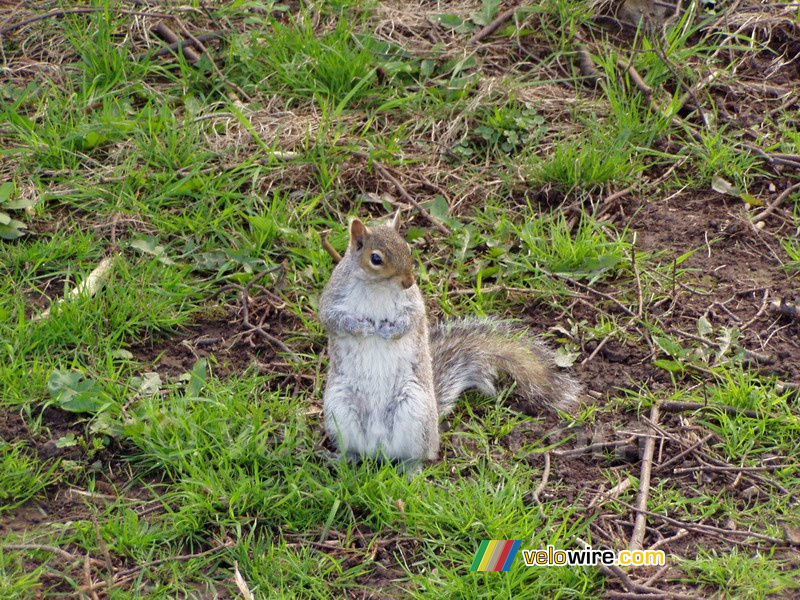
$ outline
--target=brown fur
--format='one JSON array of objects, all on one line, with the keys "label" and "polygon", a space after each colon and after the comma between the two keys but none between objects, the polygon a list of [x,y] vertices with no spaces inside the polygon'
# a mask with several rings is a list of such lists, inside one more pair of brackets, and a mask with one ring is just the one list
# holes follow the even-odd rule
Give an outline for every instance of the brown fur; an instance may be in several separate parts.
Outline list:
[{"label": "brown fur", "polygon": [[[413,269],[414,265],[411,251],[407,243],[398,235],[396,227],[400,227],[397,218],[389,224],[368,228],[358,219],[354,219],[351,224],[351,251],[358,253],[359,263],[365,273],[369,274],[372,279],[396,280],[405,290],[415,282]],[[374,252],[383,259],[383,264],[376,266],[371,263],[371,257]]]}]

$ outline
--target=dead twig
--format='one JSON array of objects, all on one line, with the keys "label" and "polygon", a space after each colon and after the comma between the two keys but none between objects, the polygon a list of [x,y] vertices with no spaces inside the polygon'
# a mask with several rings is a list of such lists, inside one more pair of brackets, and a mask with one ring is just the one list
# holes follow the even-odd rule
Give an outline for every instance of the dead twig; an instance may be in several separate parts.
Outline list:
[{"label": "dead twig", "polygon": [[[55,10],[29,18],[25,20],[0,29],[0,38],[11,32],[36,22],[51,18],[58,18],[73,14],[88,14],[105,12],[106,9],[101,7],[78,7],[78,8]],[[162,13],[135,11],[114,8],[110,8],[113,12],[120,14],[158,18],[171,18],[172,15]]]},{"label": "dead twig", "polygon": [[797,182],[787,188],[772,202],[760,212],[752,217],[752,221],[755,222],[762,221],[773,212],[795,191],[800,188],[800,182]]},{"label": "dead twig", "polygon": [[38,316],[33,317],[32,321],[42,320],[46,319],[51,315],[52,311],[65,301],[83,296],[88,297],[93,297],[103,285],[110,275],[116,255],[105,257],[92,272],[78,285],[74,288],[63,298],[54,300],[48,308]]},{"label": "dead twig", "polygon": [[[629,546],[629,550],[642,550],[647,523],[646,516],[643,511],[646,510],[649,491],[656,437],[648,437],[645,442],[644,452],[642,463],[636,503],[636,507],[637,513],[635,519],[634,527]],[[659,418],[659,404],[657,403],[652,406],[650,414],[650,422],[657,425]]]},{"label": "dead twig", "polygon": [[242,595],[243,600],[254,600],[254,596],[248,586],[247,583],[241,574],[239,570],[238,561],[234,561],[234,581],[237,587]]},{"label": "dead twig", "polygon": [[[154,51],[149,50],[138,54],[135,57],[136,60],[140,60],[146,57],[157,57],[166,55],[178,51],[183,52],[185,56],[184,48],[192,48],[196,47],[196,42],[191,39],[187,40],[179,39],[179,40],[162,47]],[[224,38],[223,32],[212,32],[195,36],[196,40],[204,43]]]},{"label": "dead twig", "polygon": [[715,410],[723,412],[730,415],[743,415],[752,418],[759,418],[760,416],[756,411],[745,409],[741,409],[727,405],[707,404],[698,402],[680,401],[665,401],[661,403],[661,409],[666,412],[686,412],[700,410]]},{"label": "dead twig", "polygon": [[91,576],[91,568],[88,555],[84,556],[83,573],[86,591],[90,594],[92,600],[100,600],[95,590],[95,586]]},{"label": "dead twig", "polygon": [[551,465],[550,452],[546,452],[544,455],[544,469],[541,482],[539,484],[532,494],[532,500],[537,505],[542,516],[544,517],[542,505],[541,501],[539,497],[544,490],[548,482],[549,478]]},{"label": "dead twig", "polygon": [[[609,340],[614,336],[610,333],[604,337],[591,353],[588,357],[581,361],[581,366],[586,364],[595,358],[595,356],[599,353]],[[620,328],[619,333],[621,335],[627,333],[627,330],[633,325],[633,321],[630,321]]]},{"label": "dead twig", "polygon": [[[608,565],[598,564],[597,566],[604,574],[618,579],[629,593],[635,594],[637,598],[647,597],[645,595],[655,595],[660,598],[672,598],[675,600],[698,600],[696,597],[679,594],[668,594],[659,589],[635,582],[619,567],[615,565]],[[575,539],[582,547],[589,547],[590,545],[581,539],[576,537]]]},{"label": "dead twig", "polygon": [[614,297],[599,291],[568,276],[563,274],[552,272],[546,273],[551,276],[565,281],[590,293],[591,294],[610,301],[620,308],[623,312],[629,316],[636,318],[636,314]]},{"label": "dead twig", "polygon": [[[242,312],[242,324],[248,329],[242,334],[257,334],[273,345],[279,348],[284,352],[297,359],[296,353],[291,350],[285,343],[265,331],[262,327],[263,323],[255,324],[250,321],[250,313],[249,304],[250,300],[249,291],[255,284],[268,274],[285,268],[284,263],[267,269],[259,273],[243,286],[238,284],[229,284],[224,286],[213,293],[208,299],[211,300],[228,291],[235,290],[239,292],[241,312]],[[261,286],[257,286],[270,296],[274,296],[273,294]]]},{"label": "dead twig", "polygon": [[[677,462],[706,443],[713,438],[715,434],[712,433],[707,435],[702,439],[693,444],[674,457],[663,463],[655,467],[653,471],[655,473],[659,473],[663,471],[668,467]],[[663,402],[662,407],[663,409]]]},{"label": "dead twig", "polygon": [[520,9],[524,5],[520,5],[508,9],[501,13],[494,19],[475,34],[468,40],[467,45],[473,45],[479,43],[487,37],[491,35],[505,23],[514,17],[516,11]]},{"label": "dead twig", "polygon": [[765,289],[761,305],[754,317],[742,325],[740,327],[740,331],[744,332],[748,328],[761,316],[768,307],[769,290]]},{"label": "dead twig", "polygon": [[432,215],[413,198],[405,189],[402,185],[389,171],[386,167],[376,160],[365,153],[351,150],[351,154],[372,163],[375,168],[388,182],[392,184],[403,199],[416,208],[418,212],[444,234],[449,236],[450,232],[448,227]]},{"label": "dead twig", "polygon": [[198,50],[203,51],[198,39],[192,40],[193,44],[190,46],[185,44],[181,45],[182,39],[163,22],[160,22],[150,30],[165,41],[173,45],[180,45],[180,49],[183,54],[189,63],[196,64],[200,59],[200,55],[191,47],[197,45]]},{"label": "dead twig", "polygon": [[629,489],[632,485],[631,479],[627,478],[621,481],[610,490],[607,492],[599,492],[589,504],[589,508],[599,506],[603,503],[616,499],[623,493]]},{"label": "dead twig", "polygon": [[704,465],[697,465],[697,466],[674,469],[672,472],[677,475],[682,474],[700,472],[733,473],[744,473],[770,471],[784,469],[791,465],[773,465],[757,467],[747,467]]},{"label": "dead twig", "polygon": [[[641,510],[645,515],[661,520],[674,526],[718,537],[730,542],[730,538],[721,536],[745,537],[749,537],[768,542],[775,545],[782,546],[788,545],[786,541],[780,539],[750,531],[727,529],[699,523],[691,523],[646,510]],[[616,502],[632,510],[638,510],[636,507],[617,498]]]},{"label": "dead twig", "polygon": [[637,288],[638,302],[637,316],[640,320],[643,316],[644,309],[643,294],[641,280],[638,268],[636,264],[635,237],[635,233],[631,248],[631,265],[635,278]]},{"label": "dead twig", "polygon": [[620,600],[700,600],[700,597],[670,592],[647,593],[635,592],[619,592],[610,590],[605,593],[605,598]]},{"label": "dead twig", "polygon": [[[681,539],[689,534],[689,531],[685,529],[679,529],[677,533],[670,537],[659,540],[653,544],[647,549],[651,550],[655,550],[672,542]],[[658,573],[655,575],[644,584],[649,585],[656,579],[657,580]]]},{"label": "dead twig", "polygon": [[324,231],[320,233],[322,247],[331,257],[334,263],[337,264],[342,261],[342,256],[338,252],[330,243],[327,238],[328,231]]},{"label": "dead twig", "polygon": [[85,557],[73,554],[61,548],[49,545],[39,544],[5,544],[1,547],[5,550],[30,551],[42,551],[57,555],[71,562],[84,560],[84,558],[88,558],[92,565],[103,566],[104,562],[87,556]]}]

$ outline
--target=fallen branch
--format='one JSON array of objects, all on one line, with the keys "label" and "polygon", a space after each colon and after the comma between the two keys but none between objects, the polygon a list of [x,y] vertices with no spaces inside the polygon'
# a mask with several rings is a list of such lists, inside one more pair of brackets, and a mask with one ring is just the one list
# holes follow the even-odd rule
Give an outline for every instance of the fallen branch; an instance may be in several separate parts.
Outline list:
[{"label": "fallen branch", "polygon": [[599,492],[589,504],[589,509],[598,506],[602,503],[617,499],[620,495],[632,487],[631,479],[627,478],[615,485],[612,489],[607,492]]},{"label": "fallen branch", "polygon": [[[629,549],[633,551],[642,549],[647,524],[646,515],[642,512],[646,510],[650,484],[650,480],[656,439],[653,435],[646,439],[645,444],[636,503],[636,514],[633,532],[631,538]],[[657,425],[659,418],[659,404],[657,403],[652,406],[650,414],[650,422]]]},{"label": "fallen branch", "polygon": [[770,471],[784,469],[792,465],[774,465],[755,467],[748,467],[704,465],[674,469],[672,473],[677,475],[682,474],[698,472],[739,473],[744,473]]},{"label": "fallen branch", "polygon": [[630,445],[635,441],[635,437],[632,436],[625,439],[612,442],[599,442],[586,446],[569,450],[561,451],[553,451],[553,454],[560,458],[576,456],[586,453],[613,448]]},{"label": "fallen branch", "polygon": [[[788,545],[785,541],[780,539],[750,531],[727,529],[708,525],[691,523],[683,521],[657,513],[646,510],[640,511],[647,516],[659,519],[674,526],[718,537],[721,537],[727,541],[732,541],[722,536],[733,536],[750,537],[781,546]],[[619,499],[615,499],[619,504],[633,510],[638,510],[636,507]],[[735,539],[734,543],[742,543]]]},{"label": "fallen branch", "polygon": [[748,321],[740,326],[740,331],[744,331],[752,325],[764,312],[768,307],[769,289],[765,289],[761,305],[759,309],[753,318]]},{"label": "fallen branch", "polygon": [[[658,598],[672,598],[675,600],[698,600],[696,597],[679,594],[669,593],[650,586],[641,584],[634,581],[619,567],[615,565],[608,565],[598,564],[597,566],[604,574],[618,579],[629,593],[634,595],[626,597],[646,598],[648,594]],[[588,547],[591,545],[576,536],[575,540],[583,547]]]}]

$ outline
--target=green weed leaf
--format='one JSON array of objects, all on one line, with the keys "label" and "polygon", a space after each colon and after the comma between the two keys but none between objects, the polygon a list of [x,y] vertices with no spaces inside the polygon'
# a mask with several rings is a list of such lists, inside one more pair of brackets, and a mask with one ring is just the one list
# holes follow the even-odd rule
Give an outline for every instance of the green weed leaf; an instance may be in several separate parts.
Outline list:
[{"label": "green weed leaf", "polygon": [[564,368],[568,368],[573,366],[580,354],[579,352],[570,352],[566,347],[562,346],[556,350],[554,359],[557,366]]},{"label": "green weed leaf", "polygon": [[8,209],[17,210],[29,208],[36,204],[36,199],[32,198],[20,198],[20,199],[13,201],[6,202],[3,204],[3,208]]},{"label": "green weed leaf", "polygon": [[494,18],[500,4],[500,0],[483,0],[482,4],[482,8],[480,12],[472,13],[470,15],[470,19],[476,24],[482,26],[488,25]]},{"label": "green weed leaf", "polygon": [[667,337],[659,336],[654,336],[654,340],[659,347],[670,356],[674,357],[681,356],[683,349],[680,344]]},{"label": "green weed leaf", "polygon": [[188,382],[186,390],[186,397],[199,397],[200,393],[206,384],[207,374],[207,364],[205,359],[201,357],[193,366],[191,372],[188,373]]},{"label": "green weed leaf", "polygon": [[56,370],[50,376],[47,383],[47,390],[50,396],[61,409],[71,412],[97,412],[106,404],[107,400],[95,380],[85,379],[82,373]]},{"label": "green weed leaf", "polygon": [[682,364],[677,361],[660,359],[653,361],[654,365],[670,372],[682,372],[683,368]]},{"label": "green weed leaf", "polygon": [[701,316],[698,320],[697,325],[697,330],[699,335],[704,336],[712,333],[713,329],[712,325],[705,316]]},{"label": "green weed leaf", "polygon": [[13,193],[14,189],[14,182],[4,182],[0,187],[0,204],[6,203],[10,198]]},{"label": "green weed leaf", "polygon": [[457,15],[453,14],[435,14],[430,17],[430,21],[441,25],[448,28],[452,29],[458,33],[467,33],[473,30],[474,28],[473,24]]},{"label": "green weed leaf", "polygon": [[20,221],[11,218],[4,213],[0,212],[0,238],[7,240],[13,240],[25,235],[24,229],[28,229],[26,225]]},{"label": "green weed leaf", "polygon": [[146,237],[135,238],[130,244],[130,246],[139,250],[144,253],[157,257],[160,262],[167,265],[174,265],[175,261],[170,258],[166,255],[166,250],[164,246],[158,244],[157,238],[150,236],[144,236]]},{"label": "green weed leaf", "polygon": [[57,440],[55,444],[57,448],[65,448],[74,446],[78,443],[74,433],[69,433],[66,435],[61,437]]}]

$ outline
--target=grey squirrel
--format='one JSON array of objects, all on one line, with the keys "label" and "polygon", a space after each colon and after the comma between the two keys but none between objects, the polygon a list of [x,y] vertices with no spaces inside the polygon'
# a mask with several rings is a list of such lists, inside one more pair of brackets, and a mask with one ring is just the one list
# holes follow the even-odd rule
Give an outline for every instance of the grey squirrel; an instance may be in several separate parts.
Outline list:
[{"label": "grey squirrel", "polygon": [[429,328],[424,300],[415,280],[411,249],[400,234],[399,212],[389,224],[367,228],[358,218],[351,221],[349,247],[324,288],[319,309],[321,321],[329,337],[330,366],[323,399],[325,424],[329,436],[336,441],[343,456],[356,460],[369,456],[409,463],[437,459],[439,447],[439,418],[448,413],[464,390],[474,388],[493,396],[498,373],[508,373],[517,383],[517,391],[525,398],[551,408],[570,410],[579,400],[580,386],[573,378],[558,371],[552,352],[522,327],[492,319],[465,318],[447,321]]}]

